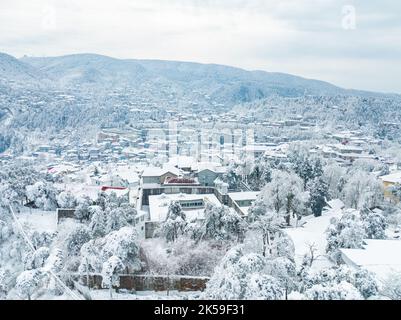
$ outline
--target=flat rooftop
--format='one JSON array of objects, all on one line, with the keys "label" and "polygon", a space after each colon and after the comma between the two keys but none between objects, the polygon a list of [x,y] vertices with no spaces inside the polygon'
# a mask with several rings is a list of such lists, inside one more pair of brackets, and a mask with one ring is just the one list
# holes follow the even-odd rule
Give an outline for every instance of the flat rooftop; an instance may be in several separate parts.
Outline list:
[{"label": "flat rooftop", "polygon": [[385,279],[388,274],[392,272],[401,272],[401,241],[397,240],[374,240],[370,239],[368,240],[364,240],[365,244],[362,249],[340,249],[345,261],[349,264],[366,269],[373,272],[381,279]]},{"label": "flat rooftop", "polygon": [[[221,206],[221,204],[214,194],[184,194],[169,194],[153,195],[149,196],[149,205],[150,221],[159,222],[165,221],[167,216],[169,206],[172,201],[187,202],[185,201],[192,202],[198,200],[206,205],[207,203],[211,203],[217,206]],[[188,209],[188,208],[183,207],[183,209],[186,214],[187,220],[190,221],[196,219],[204,219],[204,206],[197,207]]]},{"label": "flat rooftop", "polygon": [[233,201],[250,200],[256,200],[260,192],[258,191],[247,191],[245,192],[236,192],[228,193],[228,195]]},{"label": "flat rooftop", "polygon": [[390,175],[381,176],[380,179],[385,182],[396,183],[400,183],[401,185],[401,171],[399,171],[389,174]]}]

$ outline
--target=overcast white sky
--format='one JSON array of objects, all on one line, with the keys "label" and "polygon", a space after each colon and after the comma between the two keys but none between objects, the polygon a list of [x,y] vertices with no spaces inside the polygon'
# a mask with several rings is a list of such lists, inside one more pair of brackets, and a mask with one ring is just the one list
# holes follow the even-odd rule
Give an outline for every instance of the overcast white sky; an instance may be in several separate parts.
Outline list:
[{"label": "overcast white sky", "polygon": [[[393,0],[191,0],[0,0],[0,51],[19,57],[23,55],[50,56],[74,53],[98,53],[120,58],[143,58],[191,61],[231,65],[246,68],[290,73],[331,82],[342,87],[401,93],[401,1]],[[348,6],[353,6],[355,10],[355,24],[352,18],[353,14]]]}]

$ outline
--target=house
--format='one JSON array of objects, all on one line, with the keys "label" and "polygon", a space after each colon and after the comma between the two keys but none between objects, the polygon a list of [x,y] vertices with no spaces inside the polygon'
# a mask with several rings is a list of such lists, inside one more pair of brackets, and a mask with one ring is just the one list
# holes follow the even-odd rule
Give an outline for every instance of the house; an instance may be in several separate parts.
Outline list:
[{"label": "house", "polygon": [[228,193],[228,206],[232,207],[235,210],[240,214],[244,216],[248,216],[248,210],[257,198],[260,192],[258,191],[249,191],[247,192],[238,192]]},{"label": "house", "polygon": [[207,203],[209,203],[217,206],[221,206],[221,204],[214,194],[188,194],[181,193],[177,194],[169,194],[153,195],[149,196],[149,221],[145,222],[145,237],[149,238],[153,237],[154,231],[160,224],[166,220],[170,203],[174,201],[179,202],[183,211],[185,212],[187,221],[202,221],[204,218],[204,210]]},{"label": "house", "polygon": [[180,176],[180,171],[176,168],[168,168],[150,167],[146,167],[142,173],[142,182],[144,185],[147,184],[158,184],[160,185],[164,183],[167,178],[176,177]]},{"label": "house", "polygon": [[269,146],[261,145],[247,145],[242,148],[242,149],[244,153],[246,156],[250,156],[255,158],[259,158],[265,154],[265,152],[271,149]]},{"label": "house", "polygon": [[225,173],[226,169],[218,164],[214,163],[199,163],[198,165],[198,169],[196,173],[196,175],[201,185],[206,186],[214,186],[214,183],[216,179],[220,177]]},{"label": "house", "polygon": [[397,171],[388,175],[382,176],[379,178],[382,180],[384,188],[384,194],[385,198],[392,202],[394,202],[398,203],[399,199],[393,195],[392,191],[392,187],[397,185],[401,185],[401,171]]},{"label": "house", "polygon": [[385,240],[369,239],[364,241],[363,249],[340,249],[342,260],[348,265],[355,268],[362,268],[372,272],[377,276],[379,280],[385,280],[390,273],[395,272],[401,272],[401,241],[397,240]]},{"label": "house", "polygon": [[169,165],[177,168],[187,172],[191,172],[196,165],[196,161],[195,158],[188,156],[183,156],[179,155],[179,156],[170,157],[168,164]]},{"label": "house", "polygon": [[101,189],[101,191],[106,193],[107,194],[115,193],[118,197],[124,196],[125,195],[129,193],[129,189],[124,187],[120,187],[106,186],[102,186]]}]

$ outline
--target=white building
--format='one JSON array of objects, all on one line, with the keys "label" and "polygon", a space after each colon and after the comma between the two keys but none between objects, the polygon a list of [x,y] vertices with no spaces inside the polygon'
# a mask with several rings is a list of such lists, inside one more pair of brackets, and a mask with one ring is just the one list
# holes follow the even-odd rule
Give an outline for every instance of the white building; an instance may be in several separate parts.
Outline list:
[{"label": "white building", "polygon": [[171,202],[178,201],[185,212],[187,221],[198,220],[204,220],[204,210],[208,202],[217,206],[221,206],[221,204],[214,194],[180,194],[169,194],[153,195],[149,196],[149,216],[151,222],[162,222],[166,220],[169,206]]},{"label": "white building", "polygon": [[370,239],[368,240],[364,240],[364,245],[362,249],[340,249],[343,261],[348,265],[352,267],[366,269],[376,274],[379,280],[385,280],[390,273],[395,272],[401,272],[401,241],[397,240],[374,240]]}]

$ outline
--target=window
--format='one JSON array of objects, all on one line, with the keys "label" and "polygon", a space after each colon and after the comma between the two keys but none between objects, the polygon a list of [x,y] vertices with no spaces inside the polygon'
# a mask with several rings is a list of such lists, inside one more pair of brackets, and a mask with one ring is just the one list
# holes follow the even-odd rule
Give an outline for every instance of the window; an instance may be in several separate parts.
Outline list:
[{"label": "window", "polygon": [[197,208],[202,207],[204,206],[204,202],[201,200],[196,200],[192,201],[184,201],[180,202],[181,206],[184,208]]}]

